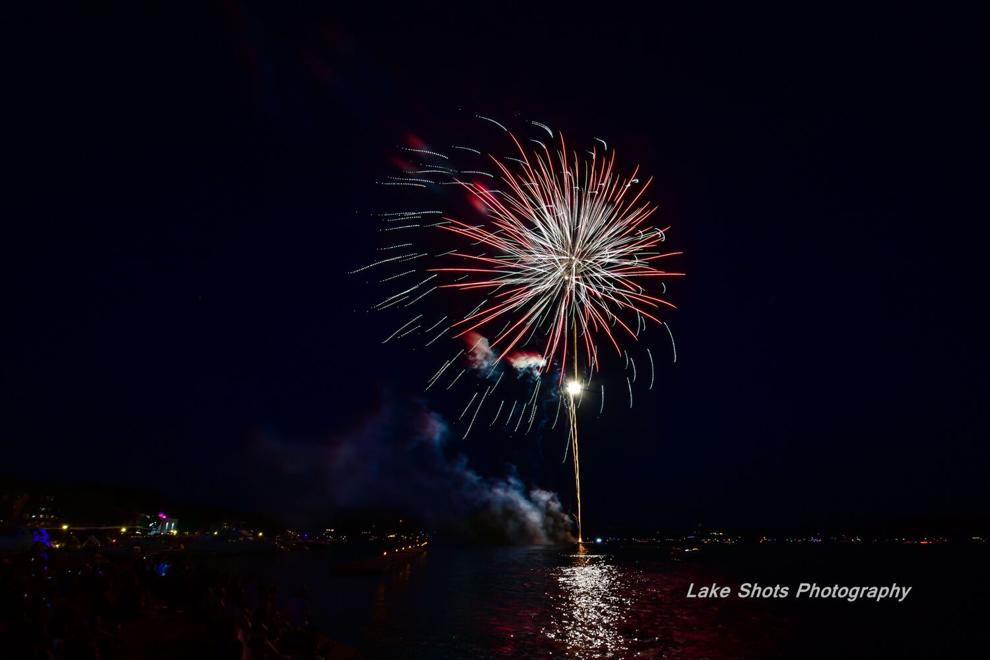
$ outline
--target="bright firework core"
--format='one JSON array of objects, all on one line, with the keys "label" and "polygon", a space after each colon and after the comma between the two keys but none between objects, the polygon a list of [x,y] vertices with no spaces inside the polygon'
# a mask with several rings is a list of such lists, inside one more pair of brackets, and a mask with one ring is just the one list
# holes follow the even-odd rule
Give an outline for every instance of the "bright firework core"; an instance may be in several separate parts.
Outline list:
[{"label": "bright firework core", "polygon": [[565,386],[567,394],[572,397],[576,396],[581,393],[583,388],[581,383],[576,380],[568,380]]}]

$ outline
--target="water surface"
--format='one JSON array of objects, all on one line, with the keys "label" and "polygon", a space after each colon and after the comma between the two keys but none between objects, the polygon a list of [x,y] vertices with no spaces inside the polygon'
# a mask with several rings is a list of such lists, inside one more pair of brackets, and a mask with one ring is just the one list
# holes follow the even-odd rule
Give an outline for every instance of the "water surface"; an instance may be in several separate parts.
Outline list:
[{"label": "water surface", "polygon": [[[360,649],[368,657],[407,658],[573,657],[578,658],[945,657],[970,657],[970,648],[990,642],[985,624],[990,588],[987,551],[980,547],[859,546],[777,547],[758,546],[715,548],[685,558],[662,547],[614,547],[603,544],[578,553],[574,547],[435,547],[395,571],[380,576],[339,573],[328,555],[319,552],[291,553],[251,560],[253,570],[278,584],[288,608],[306,615],[329,634]],[[790,585],[792,594],[800,581],[850,585],[899,584],[914,587],[905,603],[794,600],[688,599],[688,586],[715,583],[736,587],[743,582]]]}]

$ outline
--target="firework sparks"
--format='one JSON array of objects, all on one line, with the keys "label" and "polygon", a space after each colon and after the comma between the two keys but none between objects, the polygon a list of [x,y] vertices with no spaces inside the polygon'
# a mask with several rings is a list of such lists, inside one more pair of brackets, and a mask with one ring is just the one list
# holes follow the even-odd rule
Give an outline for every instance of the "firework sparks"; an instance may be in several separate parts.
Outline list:
[{"label": "firework sparks", "polygon": [[[488,257],[461,250],[452,253],[462,264],[428,269],[433,272],[469,275],[465,281],[438,285],[460,291],[489,293],[493,301],[453,324],[458,336],[476,332],[506,318],[515,321],[491,340],[492,347],[503,346],[498,359],[512,351],[532,331],[541,329],[545,342],[540,352],[546,366],[566,363],[568,353],[582,351],[587,365],[599,370],[598,337],[605,339],[621,354],[619,334],[636,342],[638,333],[629,326],[640,316],[662,324],[655,311],[673,304],[648,292],[643,280],[683,275],[657,268],[654,263],[681,253],[656,251],[665,238],[665,230],[647,227],[646,222],[656,208],[641,200],[649,182],[630,194],[637,171],[625,179],[614,172],[615,154],[599,158],[593,150],[591,159],[581,162],[575,153],[569,158],[563,136],[555,156],[544,144],[529,154],[510,132],[520,155],[521,166],[512,170],[496,157],[491,159],[500,172],[506,189],[495,191],[475,182],[461,182],[488,213],[490,223],[471,224],[446,215],[443,229],[494,251]],[[569,341],[570,326],[580,330],[580,340]]]},{"label": "firework sparks", "polygon": [[[413,188],[454,185],[465,190],[476,215],[472,217],[441,210],[382,212],[383,232],[441,231],[456,247],[435,253],[417,251],[412,242],[390,242],[381,259],[351,271],[354,275],[375,268],[397,266],[407,269],[379,280],[386,283],[417,273],[421,274],[371,309],[407,308],[442,290],[455,292],[473,308],[464,315],[450,309],[434,323],[420,315],[405,322],[382,342],[412,336],[423,336],[427,347],[441,339],[457,339],[468,344],[442,365],[426,386],[429,390],[464,353],[467,361],[445,388],[449,390],[469,371],[489,382],[483,390],[476,389],[459,417],[467,421],[466,438],[486,400],[502,383],[503,367],[515,370],[519,382],[532,384],[529,395],[512,400],[504,425],[517,433],[528,413],[525,433],[530,431],[540,405],[541,381],[552,372],[557,386],[541,390],[557,398],[557,415],[563,403],[569,419],[569,447],[574,463],[580,540],[580,471],[578,461],[577,409],[594,375],[602,369],[602,348],[624,359],[630,407],[633,402],[632,384],[637,381],[637,364],[625,348],[639,342],[650,321],[665,327],[676,360],[672,332],[660,317],[662,309],[675,307],[666,298],[666,279],[683,275],[660,267],[663,261],[682,253],[662,250],[667,230],[649,224],[657,208],[645,198],[652,179],[640,182],[638,166],[625,176],[616,167],[616,152],[597,136],[590,149],[569,150],[563,135],[546,124],[532,121],[542,139],[520,140],[506,125],[489,117],[477,115],[478,120],[501,129],[514,146],[514,155],[498,157],[469,146],[452,145],[448,154],[420,144],[400,148],[410,159],[400,176],[387,177],[380,185]],[[483,163],[460,167],[454,156],[479,158]],[[503,396],[489,426],[494,426],[511,396]],[[654,359],[648,348],[649,390],[654,385]],[[409,270],[421,258],[428,256],[432,263]],[[603,413],[605,393],[601,384],[599,414]]]}]

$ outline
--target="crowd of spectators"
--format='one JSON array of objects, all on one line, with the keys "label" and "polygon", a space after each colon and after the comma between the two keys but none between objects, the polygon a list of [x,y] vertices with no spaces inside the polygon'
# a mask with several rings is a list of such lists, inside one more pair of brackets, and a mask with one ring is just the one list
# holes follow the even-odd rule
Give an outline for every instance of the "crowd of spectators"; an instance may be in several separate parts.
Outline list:
[{"label": "crowd of spectators", "polygon": [[115,553],[79,550],[53,550],[39,542],[30,552],[0,556],[0,657],[33,659],[208,658],[252,660],[274,658],[359,658],[355,651],[326,637],[308,623],[303,599],[292,599],[291,617],[276,605],[276,588],[243,576],[219,571],[208,562],[178,550],[148,553],[139,548]]}]

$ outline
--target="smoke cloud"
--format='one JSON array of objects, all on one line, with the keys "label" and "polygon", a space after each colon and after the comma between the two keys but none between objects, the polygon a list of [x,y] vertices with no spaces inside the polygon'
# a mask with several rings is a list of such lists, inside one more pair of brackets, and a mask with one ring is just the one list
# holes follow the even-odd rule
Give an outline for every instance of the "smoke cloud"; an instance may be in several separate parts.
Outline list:
[{"label": "smoke cloud", "polygon": [[514,352],[508,356],[509,364],[518,372],[527,372],[535,376],[546,364],[546,360],[538,353],[526,351]]},{"label": "smoke cloud", "polygon": [[502,363],[497,362],[498,358],[487,337],[472,331],[464,336],[467,366],[476,372],[478,376],[488,379],[496,379],[501,372],[501,364],[509,364],[519,377],[527,376],[531,379],[536,378],[541,370],[546,365],[546,361],[540,353],[522,350],[512,352],[505,355]]},{"label": "smoke cloud", "polygon": [[480,372],[486,372],[491,370],[495,363],[495,353],[491,347],[488,339],[476,332],[469,332],[463,337],[467,346],[466,354],[469,366],[473,369]]},{"label": "smoke cloud", "polygon": [[242,474],[250,480],[257,495],[267,501],[276,501],[294,524],[305,524],[324,517],[329,511],[371,509],[405,511],[442,530],[474,539],[525,544],[544,544],[571,541],[572,522],[555,493],[539,489],[527,489],[515,473],[496,478],[483,476],[469,466],[467,457],[447,448],[448,427],[443,418],[419,401],[405,401],[386,396],[349,431],[327,438],[290,442],[271,433],[258,433],[250,445]]}]

